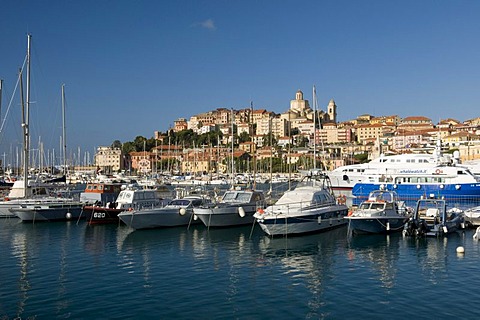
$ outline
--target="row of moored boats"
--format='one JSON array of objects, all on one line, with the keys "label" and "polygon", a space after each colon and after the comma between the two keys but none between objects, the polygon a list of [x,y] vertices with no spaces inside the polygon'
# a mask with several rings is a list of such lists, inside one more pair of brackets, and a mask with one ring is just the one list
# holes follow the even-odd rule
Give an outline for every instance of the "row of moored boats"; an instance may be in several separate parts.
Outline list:
[{"label": "row of moored boats", "polygon": [[350,234],[403,232],[404,236],[439,236],[459,231],[470,225],[477,225],[480,221],[480,209],[461,210],[454,208],[447,210],[447,200],[433,197],[421,197],[417,202],[415,207],[407,207],[394,190],[375,189],[358,207],[347,207],[345,196],[334,196],[328,175],[318,172],[308,172],[304,177],[293,189],[286,191],[277,199],[272,199],[263,190],[232,188],[227,190],[220,196],[203,188],[177,188],[175,194],[168,188],[141,188],[135,185],[122,185],[118,183],[89,183],[81,194],[80,201],[51,195],[33,196],[28,198],[8,199],[0,203],[0,217],[15,216],[26,222],[66,220],[85,220],[90,224],[121,222],[134,229],[146,229],[203,224],[208,228],[259,224],[262,230],[269,236],[296,235],[326,231],[347,225]]}]

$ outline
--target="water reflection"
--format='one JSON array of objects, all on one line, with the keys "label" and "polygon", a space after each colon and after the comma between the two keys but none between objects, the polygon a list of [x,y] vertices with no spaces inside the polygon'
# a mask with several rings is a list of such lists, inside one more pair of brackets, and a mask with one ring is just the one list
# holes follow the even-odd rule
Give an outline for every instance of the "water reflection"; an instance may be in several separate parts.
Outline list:
[{"label": "water reflection", "polygon": [[381,281],[382,287],[389,289],[394,287],[398,270],[399,248],[399,240],[401,236],[399,234],[385,235],[380,234],[378,235],[357,235],[349,238],[349,244],[347,253],[348,259],[358,265],[363,265],[368,264],[372,269],[372,271],[377,278]]},{"label": "water reflection", "polygon": [[280,263],[283,269],[282,277],[288,277],[294,286],[304,286],[309,291],[308,310],[307,318],[320,316],[321,310],[325,303],[326,299],[324,296],[329,286],[331,279],[335,277],[335,256],[339,255],[344,255],[344,250],[346,243],[346,232],[345,228],[338,229],[319,234],[301,236],[297,237],[273,238],[265,236],[260,239],[258,246],[261,253],[265,259],[269,260],[271,264]]},{"label": "water reflection", "polygon": [[59,259],[59,266],[58,281],[57,304],[56,308],[57,314],[63,317],[68,317],[68,314],[64,314],[69,307],[69,298],[67,294],[68,291],[66,287],[68,280],[67,274],[69,265],[68,264],[68,259],[70,247],[72,243],[71,234],[72,222],[68,221],[70,222],[66,222],[63,235],[59,237],[57,242],[60,246]]},{"label": "water reflection", "polygon": [[[170,292],[181,290],[180,295],[189,301],[189,308],[195,309],[194,305],[197,304],[197,308],[207,304],[210,299],[223,300],[230,305],[231,312],[236,313],[241,312],[242,306],[238,301],[244,299],[240,287],[244,284],[245,270],[251,270],[252,252],[252,242],[248,240],[250,229],[246,228],[207,229],[203,226],[194,226],[187,230],[185,227],[130,231],[126,228],[118,228],[117,233],[118,265],[121,270],[129,274],[125,279],[132,279],[141,275],[143,288],[160,291],[166,290]],[[187,292],[176,287],[178,286],[196,287],[196,291],[207,292],[212,288],[216,288],[215,293],[208,296],[195,294],[191,289]],[[191,281],[199,276],[201,280]],[[193,296],[188,299],[189,294]]]},{"label": "water reflection", "polygon": [[[93,226],[62,223],[15,224],[2,221],[0,225],[0,240],[6,249],[0,251],[0,317],[77,318],[138,318],[154,314],[161,318],[192,318],[201,314],[211,318],[253,318],[259,314],[266,318],[324,318],[349,318],[348,308],[361,318],[376,312],[377,318],[388,318],[397,305],[407,305],[414,296],[422,301],[441,291],[454,290],[456,296],[469,294],[479,282],[475,272],[480,254],[480,247],[477,242],[473,243],[471,234],[438,239],[420,239],[404,238],[400,235],[358,236],[348,240],[345,228],[313,235],[273,239],[264,235],[258,227],[251,235],[251,226],[208,230],[202,226],[137,231],[118,225]],[[463,259],[458,259],[455,248],[459,245],[465,245],[466,253]],[[356,297],[346,303],[345,296]],[[467,301],[471,310],[475,302]],[[160,300],[163,308],[157,307]]]},{"label": "water reflection", "polygon": [[101,264],[101,258],[111,249],[116,247],[118,242],[118,238],[122,230],[130,231],[130,229],[119,226],[113,224],[97,225],[91,225],[85,224],[81,227],[84,228],[84,235],[82,238],[85,251],[90,254],[96,257],[96,262]]},{"label": "water reflection", "polygon": [[435,285],[445,280],[448,276],[449,256],[456,256],[456,246],[464,241],[465,233],[461,232],[462,233],[451,233],[448,237],[432,238],[408,239],[404,240],[409,248],[411,248],[415,253],[416,263],[424,279]]},{"label": "water reflection", "polygon": [[14,233],[11,242],[11,251],[12,255],[18,258],[19,271],[20,275],[18,280],[19,298],[17,310],[17,318],[19,318],[23,315],[26,302],[28,298],[28,293],[31,288],[28,277],[28,269],[29,267],[28,262],[27,239],[25,233]]},{"label": "water reflection", "polygon": [[[31,292],[38,292],[47,285],[55,294],[52,307],[57,315],[62,317],[66,316],[70,301],[67,294],[68,272],[69,265],[68,258],[72,243],[71,230],[71,224],[67,222],[61,226],[61,232],[53,231],[56,227],[46,223],[33,224],[15,223],[7,223],[2,226],[9,229],[10,239],[2,239],[7,246],[5,252],[9,253],[12,258],[18,261],[15,266],[8,269],[8,273],[13,276],[18,272],[18,281],[12,281],[2,288],[4,292],[13,289],[16,294],[9,294],[9,305],[17,305],[16,312],[16,318],[31,317],[28,313],[32,306],[38,303],[39,295],[31,297]],[[46,253],[49,258],[46,262],[42,260]],[[3,259],[8,259],[4,255]],[[48,270],[47,274],[43,270]]]}]

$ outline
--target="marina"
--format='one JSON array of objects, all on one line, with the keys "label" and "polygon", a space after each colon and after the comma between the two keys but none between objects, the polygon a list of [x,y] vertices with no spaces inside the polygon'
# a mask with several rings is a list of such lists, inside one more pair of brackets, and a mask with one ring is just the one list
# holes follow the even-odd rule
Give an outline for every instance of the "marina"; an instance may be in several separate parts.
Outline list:
[{"label": "marina", "polygon": [[[17,1],[6,6],[0,89],[0,320],[16,319],[374,319],[477,319],[480,251],[480,119],[476,105],[480,98],[471,85],[476,65],[474,32],[480,7],[470,4],[436,6],[432,3],[367,4],[323,2],[254,4],[249,2],[208,4],[191,1],[187,15],[183,5],[148,2],[139,7],[121,0],[113,5],[70,3],[60,6],[29,3],[26,15]],[[26,56],[18,34],[27,26],[39,36],[32,48],[32,35],[27,33]],[[318,26],[318,13],[340,16],[341,25],[329,23]],[[61,97],[54,87],[67,79],[72,104],[67,108],[65,84],[61,84]],[[303,91],[318,80],[321,86],[312,85],[311,94]],[[239,28],[245,15],[249,17],[247,26]]]},{"label": "marina", "polygon": [[[184,227],[135,231],[123,225],[89,225],[84,221],[78,224],[74,221],[31,224],[22,223],[17,219],[0,219],[0,239],[2,246],[0,257],[0,316],[4,319],[48,319],[57,318],[90,319],[120,318],[124,319],[153,318],[226,318],[249,319],[286,318],[345,319],[402,319],[406,317],[429,318],[433,314],[440,319],[458,317],[468,319],[476,316],[477,300],[469,298],[480,282],[480,276],[477,270],[480,257],[480,242],[473,240],[474,229],[444,237],[415,239],[396,233],[392,235],[367,235],[348,238],[346,227],[322,233],[297,237],[273,238],[264,235],[258,226],[252,231],[250,226],[214,229],[209,230],[203,225]],[[461,308],[444,308],[453,299],[461,300]],[[463,255],[455,252],[460,245],[465,249]],[[436,303],[417,303],[431,300],[434,295]]]}]

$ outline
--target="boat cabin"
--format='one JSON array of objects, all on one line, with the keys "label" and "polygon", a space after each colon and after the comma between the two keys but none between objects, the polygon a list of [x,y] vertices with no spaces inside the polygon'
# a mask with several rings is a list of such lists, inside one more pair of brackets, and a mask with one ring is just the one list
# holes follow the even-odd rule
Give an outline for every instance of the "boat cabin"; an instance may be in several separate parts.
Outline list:
[{"label": "boat cabin", "polygon": [[82,203],[91,204],[104,205],[108,202],[114,202],[118,196],[121,190],[122,185],[117,183],[88,183],[84,191],[80,195],[80,200]]},{"label": "boat cabin", "polygon": [[255,203],[259,201],[265,201],[264,193],[260,191],[250,190],[252,191],[242,190],[229,190],[227,191],[226,191],[221,200],[221,202],[230,203]]},{"label": "boat cabin", "polygon": [[125,210],[133,209],[152,208],[166,205],[171,199],[165,199],[160,191],[151,189],[125,189],[120,192],[115,202],[117,207],[115,208]]}]

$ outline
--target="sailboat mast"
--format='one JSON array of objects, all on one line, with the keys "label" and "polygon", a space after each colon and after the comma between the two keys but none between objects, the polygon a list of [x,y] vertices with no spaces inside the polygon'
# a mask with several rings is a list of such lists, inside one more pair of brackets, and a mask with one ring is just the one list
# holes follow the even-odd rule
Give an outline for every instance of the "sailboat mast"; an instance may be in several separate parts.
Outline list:
[{"label": "sailboat mast", "polygon": [[250,114],[251,112],[250,119],[250,131],[249,129],[251,136],[251,148],[253,155],[253,190],[257,189],[256,188],[256,165],[257,167],[256,160],[256,151],[254,145],[254,117],[253,110],[254,112],[253,105],[253,101],[251,101],[250,106]]},{"label": "sailboat mast", "polygon": [[232,182],[232,187],[234,184],[234,112],[232,107],[231,112],[231,152],[231,157],[232,159],[231,164]]},{"label": "sailboat mast", "polygon": [[65,84],[62,84],[61,90],[62,94],[62,127],[63,155],[63,163],[64,171],[63,171],[66,178],[67,172],[67,158],[66,153],[67,149],[66,138],[66,130],[65,101]]},{"label": "sailboat mast", "polygon": [[2,119],[2,99],[3,83],[3,79],[0,79],[0,122]]},{"label": "sailboat mast", "polygon": [[32,35],[28,34],[27,41],[27,70],[26,93],[25,114],[24,121],[22,125],[24,130],[24,166],[23,170],[24,176],[24,197],[27,197],[28,177],[29,152],[29,117],[30,95],[30,78],[31,70],[30,66],[31,40],[31,36]]},{"label": "sailboat mast", "polygon": [[313,168],[315,171],[316,167],[316,124],[316,119],[317,115],[316,106],[317,101],[316,94],[316,89],[314,84],[313,87],[313,96],[312,94],[313,100],[314,111],[313,120],[314,125],[313,142],[314,153],[313,160]]},{"label": "sailboat mast", "polygon": [[272,117],[270,114],[269,119],[269,124],[270,142],[270,184],[269,193],[272,194],[273,188],[272,184],[273,176],[273,143],[272,138],[273,134],[272,129]]}]

